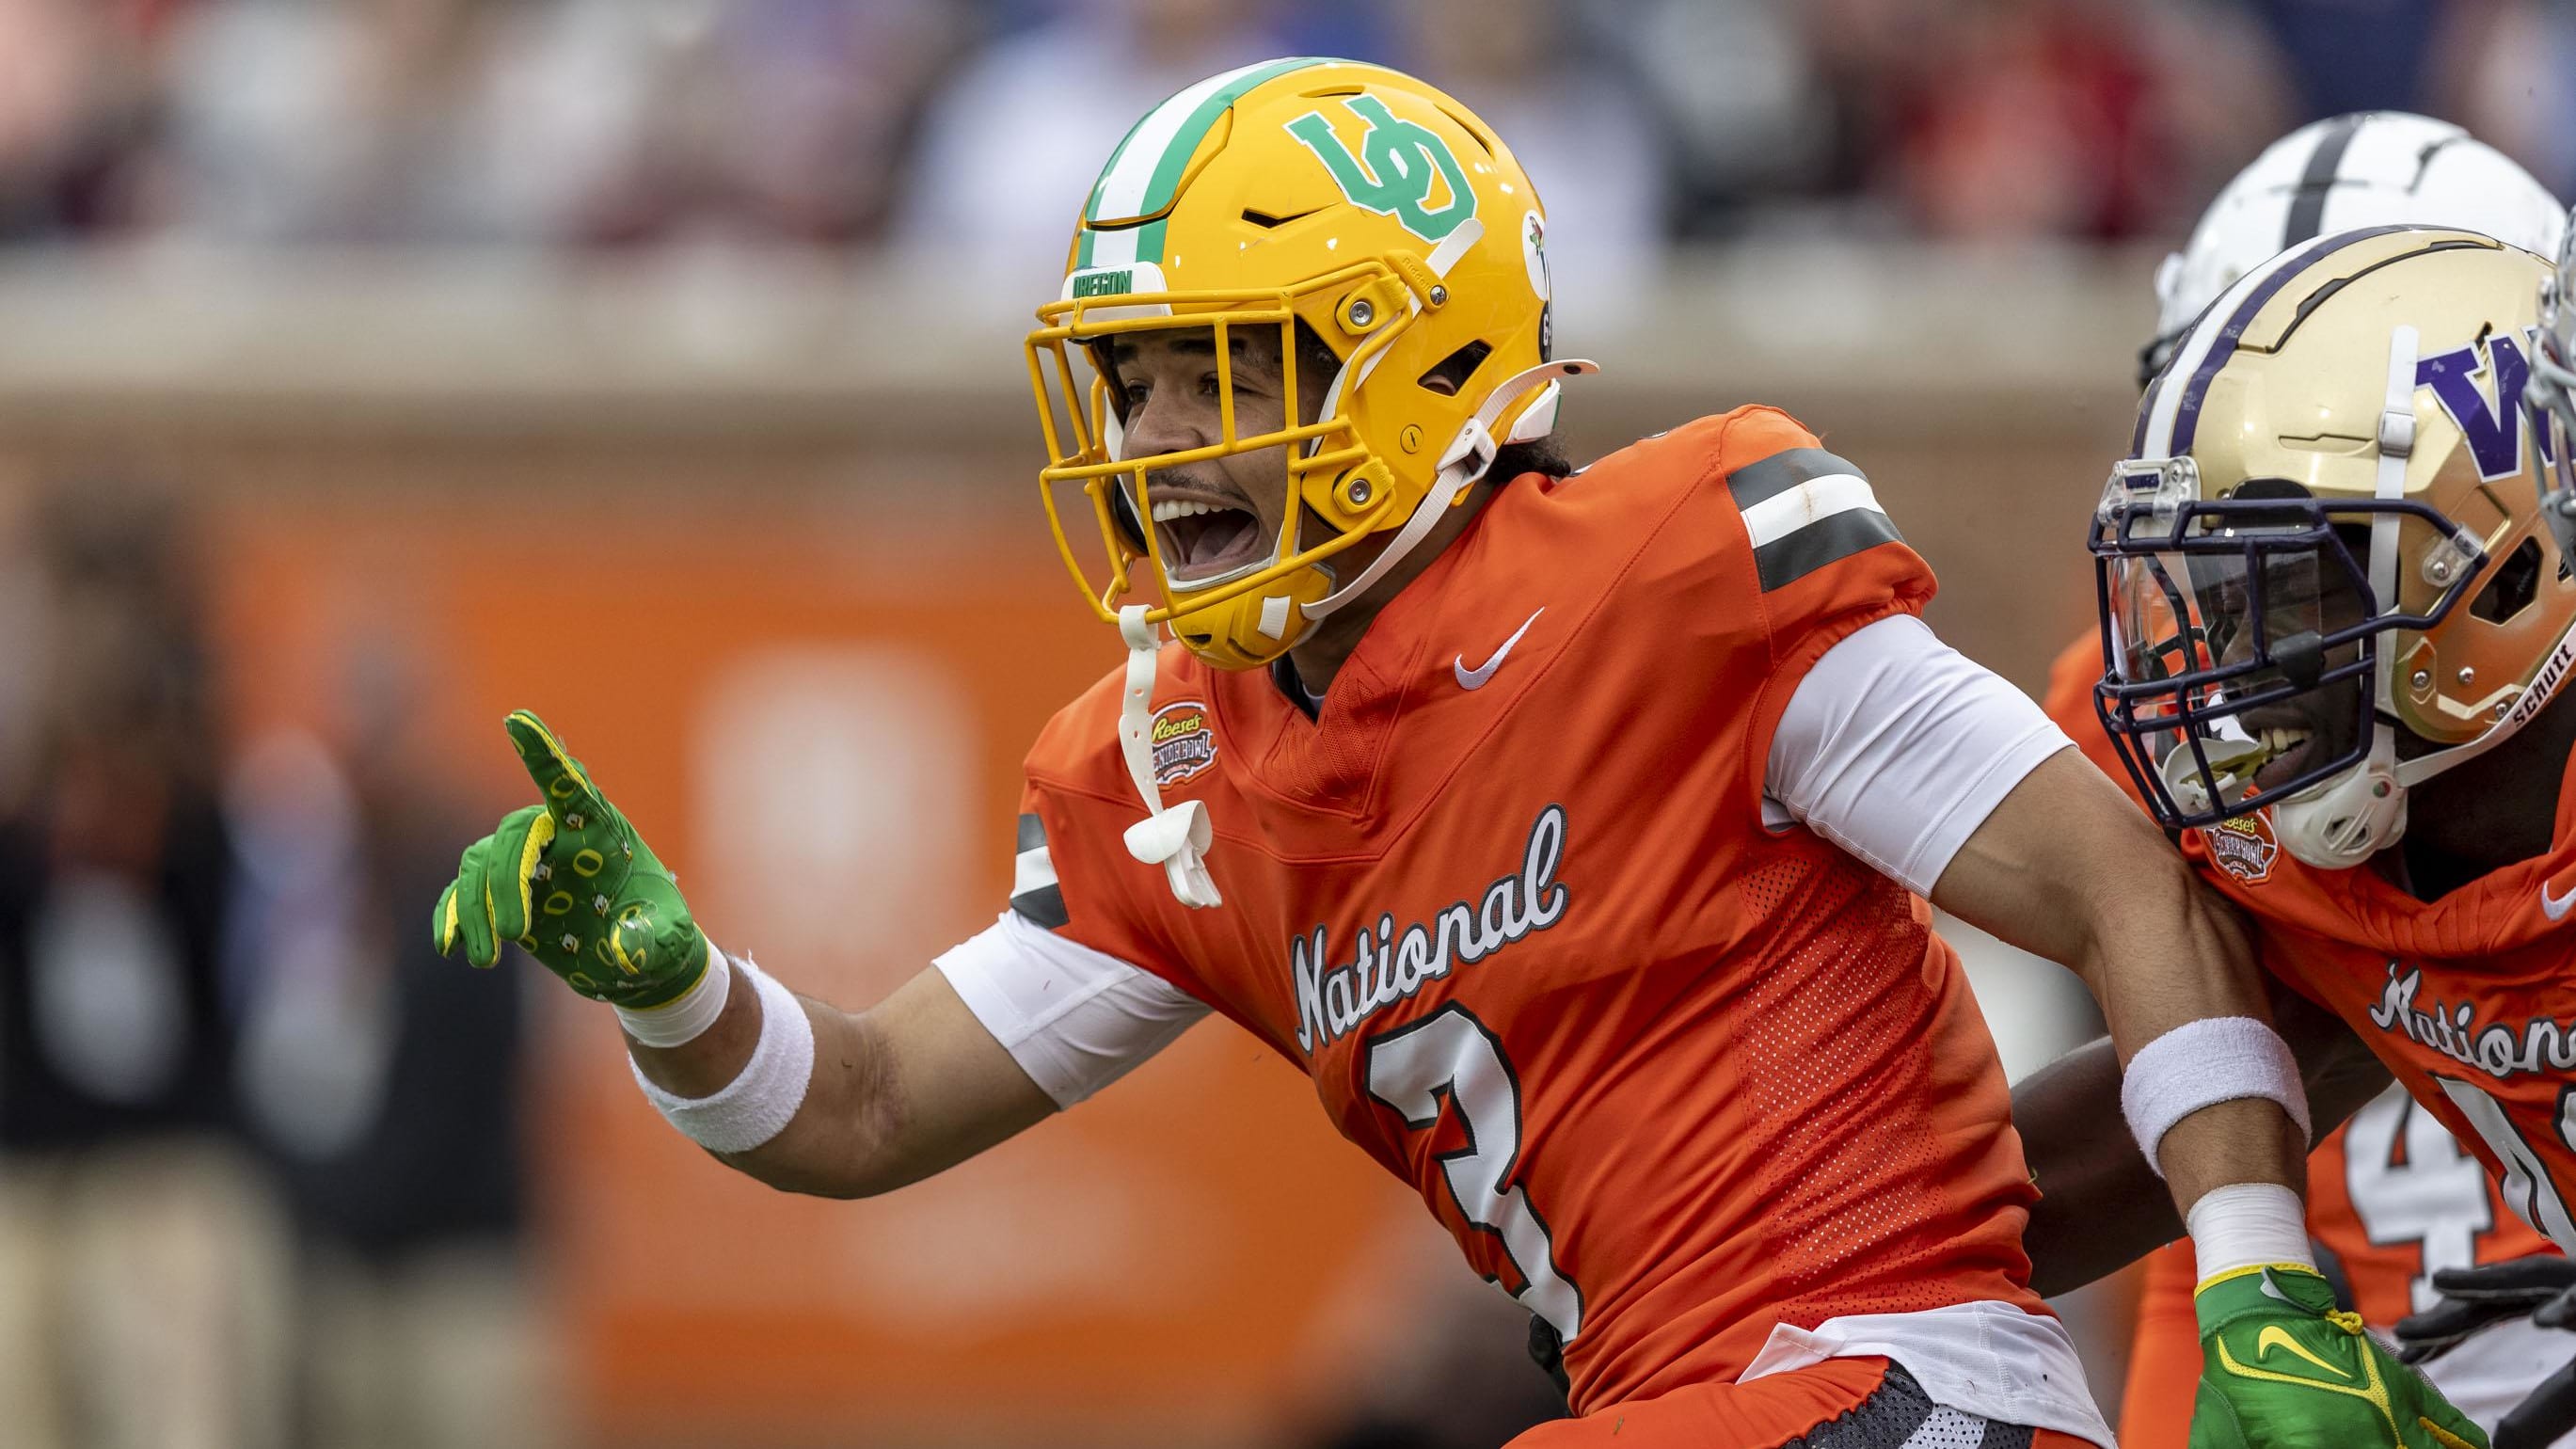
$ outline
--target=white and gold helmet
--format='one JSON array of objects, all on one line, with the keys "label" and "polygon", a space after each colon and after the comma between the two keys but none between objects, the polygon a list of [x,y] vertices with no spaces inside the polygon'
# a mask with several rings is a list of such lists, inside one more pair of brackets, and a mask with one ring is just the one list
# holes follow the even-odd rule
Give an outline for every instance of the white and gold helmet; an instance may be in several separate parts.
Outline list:
[{"label": "white and gold helmet", "polygon": [[2522,400],[2538,341],[2539,258],[2473,232],[2385,226],[2337,234],[2284,254],[2238,279],[2198,318],[2143,400],[2129,457],[2116,466],[2092,527],[2108,673],[2096,696],[2102,720],[2158,819],[2179,830],[2268,808],[2282,846],[2314,867],[2358,865],[2403,834],[2408,788],[2495,745],[2536,715],[2561,683],[2571,658],[2576,589],[2540,507],[2548,441]]}]

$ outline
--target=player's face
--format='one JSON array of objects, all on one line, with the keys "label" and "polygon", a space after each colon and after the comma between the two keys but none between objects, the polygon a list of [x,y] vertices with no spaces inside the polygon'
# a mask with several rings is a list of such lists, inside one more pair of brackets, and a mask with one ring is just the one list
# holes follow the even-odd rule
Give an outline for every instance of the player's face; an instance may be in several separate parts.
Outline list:
[{"label": "player's face", "polygon": [[[2275,661],[2297,661],[2310,642],[2360,623],[2364,613],[2360,596],[2342,572],[2310,551],[2267,556],[2260,567],[2261,638]],[[2353,691],[2362,686],[2357,682],[2305,688],[2281,702],[2249,710],[2239,720],[2245,730],[2264,739],[2273,751],[2253,777],[2257,789],[2275,789],[2297,777],[2310,763],[2330,759],[2351,748],[2358,725]],[[2203,592],[2210,648],[2224,666],[2242,664],[2255,658],[2257,633],[2252,616],[2258,595],[2234,560],[2203,558],[2194,560],[2198,574],[2209,581]],[[2239,687],[2248,695],[2297,680],[2302,671],[2346,665],[2359,657],[2358,642],[2310,651],[2317,664],[2280,663],[2252,675]]]},{"label": "player's face", "polygon": [[[1213,580],[1271,559],[1290,505],[1285,447],[1273,447],[1148,472],[1146,481],[1158,546],[1172,581],[1184,584]],[[1123,453],[1130,457],[1207,447],[1223,439],[1222,387],[1211,331],[1133,333],[1116,342],[1110,383],[1123,409]],[[1300,368],[1297,400],[1286,398],[1278,334],[1267,328],[1238,331],[1228,339],[1235,437],[1250,437],[1289,425],[1292,402],[1300,422],[1311,420],[1330,381],[1321,368]]]}]

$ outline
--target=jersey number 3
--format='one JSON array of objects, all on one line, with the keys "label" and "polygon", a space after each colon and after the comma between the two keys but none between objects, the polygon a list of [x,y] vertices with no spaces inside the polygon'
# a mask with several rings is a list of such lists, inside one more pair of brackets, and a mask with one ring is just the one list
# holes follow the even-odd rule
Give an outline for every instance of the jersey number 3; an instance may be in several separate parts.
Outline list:
[{"label": "jersey number 3", "polygon": [[1370,1039],[1365,1053],[1369,1095],[1397,1112],[1412,1130],[1430,1130],[1439,1123],[1444,1095],[1454,1105],[1466,1134],[1467,1147],[1438,1159],[1451,1193],[1467,1223],[1497,1236],[1524,1285],[1510,1295],[1553,1328],[1562,1342],[1573,1342],[1581,1326],[1582,1296],[1578,1287],[1556,1270],[1548,1228],[1513,1178],[1521,1152],[1520,1087],[1494,1036],[1465,1007],[1452,1003],[1424,1019]]}]

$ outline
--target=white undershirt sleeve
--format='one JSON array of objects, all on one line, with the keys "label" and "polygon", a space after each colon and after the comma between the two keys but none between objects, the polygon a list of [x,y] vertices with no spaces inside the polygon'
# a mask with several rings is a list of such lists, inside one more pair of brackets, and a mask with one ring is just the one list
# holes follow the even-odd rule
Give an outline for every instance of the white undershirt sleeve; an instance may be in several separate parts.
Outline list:
[{"label": "white undershirt sleeve", "polygon": [[1071,1107],[1125,1075],[1209,1013],[1206,1005],[1156,975],[1053,933],[1007,910],[996,923],[933,961],[973,1014],[1059,1108]]},{"label": "white undershirt sleeve", "polygon": [[1798,684],[1773,736],[1766,762],[1764,817],[1774,827],[1797,821],[1918,894],[1928,894],[1957,851],[2020,780],[2071,742],[2029,696],[1944,644],[1919,618],[1900,613],[1860,628],[1830,648]]}]

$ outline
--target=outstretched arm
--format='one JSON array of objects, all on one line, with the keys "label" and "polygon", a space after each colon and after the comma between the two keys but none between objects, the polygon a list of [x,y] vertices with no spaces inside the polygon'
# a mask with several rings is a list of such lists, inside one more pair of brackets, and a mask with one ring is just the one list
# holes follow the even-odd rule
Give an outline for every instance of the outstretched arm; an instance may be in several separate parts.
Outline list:
[{"label": "outstretched arm", "polygon": [[[729,1165],[780,1190],[843,1198],[870,1196],[932,1176],[1032,1126],[1057,1109],[935,969],[926,969],[866,1012],[848,1012],[816,999],[794,996],[813,1033],[813,1071],[802,1101],[777,1135],[751,1149],[714,1154]],[[680,1099],[706,1100],[740,1079],[760,1038],[770,993],[755,990],[746,974],[726,962],[733,975],[723,1012],[701,1035],[675,1047],[654,1047],[629,1038],[630,1051],[646,1079]]]},{"label": "outstretched arm", "polygon": [[783,1190],[839,1197],[867,1196],[921,1179],[988,1148],[1114,1079],[1186,1029],[1206,1008],[1143,972],[1009,916],[862,1013],[797,996],[753,967],[717,952],[694,920],[674,878],[550,730],[522,711],[506,727],[544,803],[514,812],[464,853],[457,879],[441,896],[432,922],[439,948],[487,969],[515,942],[579,993],[615,1007],[645,1092],[675,1125],[731,1166]]}]

